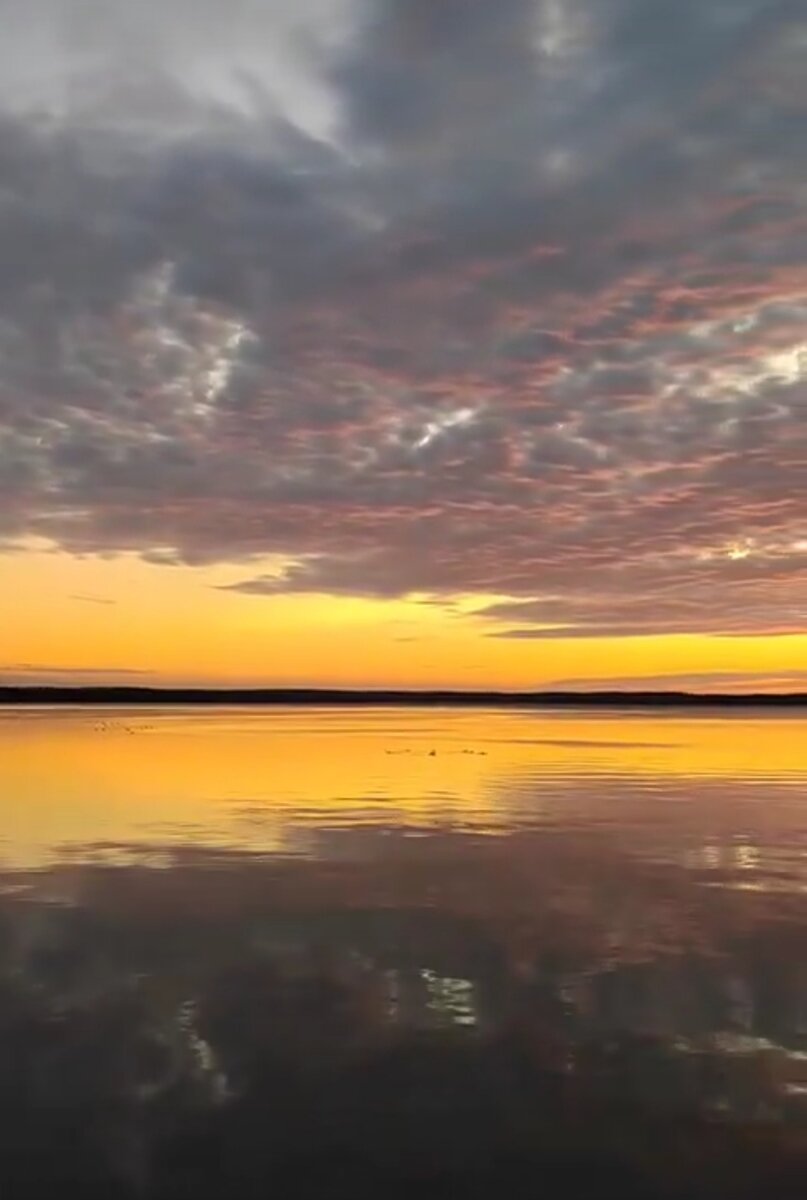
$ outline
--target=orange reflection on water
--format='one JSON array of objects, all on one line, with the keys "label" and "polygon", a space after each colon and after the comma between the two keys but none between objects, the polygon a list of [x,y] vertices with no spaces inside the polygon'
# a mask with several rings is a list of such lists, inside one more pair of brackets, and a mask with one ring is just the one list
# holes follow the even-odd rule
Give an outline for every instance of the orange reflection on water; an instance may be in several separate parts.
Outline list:
[{"label": "orange reflection on water", "polygon": [[[0,712],[0,855],[10,865],[34,865],[90,845],[200,843],[277,850],[300,850],[300,829],[357,824],[506,830],[536,824],[623,827],[623,833],[674,828],[709,855],[709,838],[740,836],[747,861],[754,863],[754,838],[781,843],[804,826],[799,787],[807,780],[803,717],[768,715],[581,713],[394,709],[142,710],[21,710]],[[689,804],[670,804],[671,791]]]}]

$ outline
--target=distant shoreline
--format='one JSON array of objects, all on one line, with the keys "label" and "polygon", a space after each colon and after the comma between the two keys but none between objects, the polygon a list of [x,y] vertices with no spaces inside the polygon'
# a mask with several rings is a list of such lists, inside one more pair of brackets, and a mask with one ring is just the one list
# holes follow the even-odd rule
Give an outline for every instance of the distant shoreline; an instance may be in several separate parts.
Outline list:
[{"label": "distant shoreline", "polygon": [[807,693],[696,693],[680,691],[549,691],[519,692],[379,689],[373,690],[302,688],[236,689],[208,689],[121,687],[0,686],[0,706],[70,705],[263,706],[425,707],[578,708],[807,708]]}]

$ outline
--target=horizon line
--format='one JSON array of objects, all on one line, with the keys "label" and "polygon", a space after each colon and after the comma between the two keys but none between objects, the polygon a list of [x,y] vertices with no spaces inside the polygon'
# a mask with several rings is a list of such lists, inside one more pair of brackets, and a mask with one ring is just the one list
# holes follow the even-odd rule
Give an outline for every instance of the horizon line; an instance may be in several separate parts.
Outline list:
[{"label": "horizon line", "polygon": [[0,684],[0,703],[26,703],[42,701],[58,704],[88,701],[106,701],[111,703],[161,700],[166,703],[214,703],[218,700],[269,704],[285,703],[312,704],[323,702],[365,705],[376,703],[388,704],[451,703],[472,705],[543,704],[637,704],[651,706],[660,704],[751,706],[756,705],[807,705],[807,692],[725,692],[654,688],[649,689],[611,688],[511,690],[438,688],[420,689],[392,688],[339,688],[308,686],[278,687],[202,687],[131,685]]}]

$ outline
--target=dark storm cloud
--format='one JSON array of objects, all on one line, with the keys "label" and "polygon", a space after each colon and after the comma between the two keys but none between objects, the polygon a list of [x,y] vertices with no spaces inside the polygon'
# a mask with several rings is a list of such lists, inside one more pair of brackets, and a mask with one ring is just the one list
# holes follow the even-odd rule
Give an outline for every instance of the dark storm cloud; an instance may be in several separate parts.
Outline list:
[{"label": "dark storm cloud", "polygon": [[236,561],[278,555],[291,562],[280,574],[256,573],[232,590],[260,595],[292,590],[374,595],[482,593],[513,597],[485,614],[511,637],[672,632],[788,632],[805,628],[807,428],[807,227],[803,132],[807,98],[803,7],[785,0],[393,0],[281,3],[191,1],[0,0],[0,539],[41,535],[80,552],[134,549],[156,562]]}]

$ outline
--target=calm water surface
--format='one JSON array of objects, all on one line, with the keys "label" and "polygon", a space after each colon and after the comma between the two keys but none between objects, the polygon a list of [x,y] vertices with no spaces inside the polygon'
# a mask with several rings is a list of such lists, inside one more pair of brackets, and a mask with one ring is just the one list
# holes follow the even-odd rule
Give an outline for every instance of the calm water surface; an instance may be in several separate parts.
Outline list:
[{"label": "calm water surface", "polygon": [[0,712],[0,1194],[126,1197],[450,1195],[804,1196],[807,1146],[807,715],[419,710],[43,710]]}]

